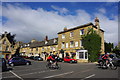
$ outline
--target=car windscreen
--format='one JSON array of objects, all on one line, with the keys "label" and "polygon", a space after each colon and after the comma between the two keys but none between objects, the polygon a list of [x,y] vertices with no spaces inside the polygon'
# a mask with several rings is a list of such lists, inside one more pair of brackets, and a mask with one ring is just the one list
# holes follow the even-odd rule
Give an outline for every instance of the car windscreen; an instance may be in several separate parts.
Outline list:
[{"label": "car windscreen", "polygon": [[11,60],[20,60],[22,58],[14,58]]}]

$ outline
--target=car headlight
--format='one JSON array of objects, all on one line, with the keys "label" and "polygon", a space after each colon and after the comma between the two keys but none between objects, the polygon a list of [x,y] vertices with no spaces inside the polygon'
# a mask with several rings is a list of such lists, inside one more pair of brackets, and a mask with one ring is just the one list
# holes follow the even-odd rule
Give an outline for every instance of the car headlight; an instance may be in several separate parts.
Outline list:
[{"label": "car headlight", "polygon": [[8,62],[11,63],[13,62]]}]

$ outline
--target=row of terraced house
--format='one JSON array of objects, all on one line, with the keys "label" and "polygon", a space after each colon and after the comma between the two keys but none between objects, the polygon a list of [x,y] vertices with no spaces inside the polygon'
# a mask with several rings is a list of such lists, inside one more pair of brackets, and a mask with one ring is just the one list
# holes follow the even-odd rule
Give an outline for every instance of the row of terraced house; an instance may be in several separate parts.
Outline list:
[{"label": "row of terraced house", "polygon": [[97,33],[98,34],[100,35],[102,40],[101,41],[101,54],[105,53],[104,52],[104,32],[101,28],[100,30],[99,20],[97,17],[95,20],[95,24],[91,23],[90,23],[83,25],[75,27],[70,29],[64,28],[63,31],[59,32],[58,33],[58,38],[48,39],[48,37],[47,35],[43,41],[37,41],[34,39],[30,41],[32,42],[26,43],[21,46],[20,53],[22,53],[22,55],[33,56],[40,56],[45,59],[46,59],[46,57],[50,54],[54,54],[59,55],[59,57],[63,58],[66,54],[71,56],[72,57],[77,59],[81,62],[87,62],[88,60],[88,51],[86,50],[84,50],[84,48],[82,44],[82,36],[88,33],[89,29],[93,28]]}]

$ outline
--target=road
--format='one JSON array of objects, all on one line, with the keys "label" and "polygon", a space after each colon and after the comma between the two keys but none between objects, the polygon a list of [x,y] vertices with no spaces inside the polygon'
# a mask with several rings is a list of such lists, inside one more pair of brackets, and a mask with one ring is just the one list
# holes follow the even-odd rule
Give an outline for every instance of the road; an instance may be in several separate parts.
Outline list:
[{"label": "road", "polygon": [[98,68],[95,63],[80,63],[74,64],[59,62],[60,66],[61,64],[61,69],[59,70],[52,70],[48,69],[44,66],[46,66],[46,61],[35,61],[31,60],[32,64],[33,65],[27,65],[17,66],[11,67],[13,70],[6,71],[2,73],[2,78],[5,79],[15,79],[13,78],[24,80],[24,79],[28,79],[29,78],[33,80],[46,79],[50,79],[50,80],[54,78],[60,79],[59,78],[65,79],[69,78],[70,79],[77,79],[81,80],[90,79],[96,79],[94,80],[102,78],[106,80],[108,80],[106,79],[112,80],[116,78],[118,78],[118,72],[120,69],[120,68],[119,66],[117,70],[105,69],[106,70]]}]

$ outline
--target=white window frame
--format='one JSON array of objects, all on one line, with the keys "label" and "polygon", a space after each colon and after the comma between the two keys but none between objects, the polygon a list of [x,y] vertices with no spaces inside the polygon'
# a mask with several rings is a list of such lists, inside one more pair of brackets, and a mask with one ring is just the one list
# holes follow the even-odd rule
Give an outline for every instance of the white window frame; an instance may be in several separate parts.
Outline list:
[{"label": "white window frame", "polygon": [[[74,46],[74,41],[71,41],[70,42],[70,48],[73,48]],[[73,44],[71,44],[71,42],[73,42]]]},{"label": "white window frame", "polygon": [[[80,30],[80,35],[83,35],[84,33],[84,29],[83,29]],[[83,34],[82,31],[82,30],[83,30]]]},{"label": "white window frame", "polygon": [[65,42],[62,42],[61,48],[65,48]]},{"label": "white window frame", "polygon": [[62,34],[62,39],[66,38],[65,37],[65,34]]},{"label": "white window frame", "polygon": [[[77,51],[76,54],[76,59],[80,59],[88,60],[88,51],[86,50],[79,50],[81,51]],[[84,57],[80,58],[80,54],[83,54],[83,56]]]},{"label": "white window frame", "polygon": [[78,47],[78,41],[75,42],[75,47]]},{"label": "white window frame", "polygon": [[66,48],[68,48],[68,43],[66,43]]},{"label": "white window frame", "polygon": [[74,32],[70,32],[70,37],[73,37],[74,36]]}]

